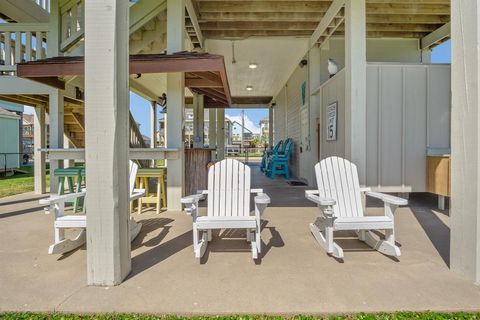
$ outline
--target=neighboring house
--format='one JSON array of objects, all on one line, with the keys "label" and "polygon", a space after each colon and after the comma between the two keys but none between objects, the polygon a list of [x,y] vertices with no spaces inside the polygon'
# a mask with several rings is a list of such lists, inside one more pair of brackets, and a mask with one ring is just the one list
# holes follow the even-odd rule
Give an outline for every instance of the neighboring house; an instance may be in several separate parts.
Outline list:
[{"label": "neighboring house", "polygon": [[23,148],[23,152],[26,154],[33,154],[34,148],[33,150],[34,140],[34,119],[33,115],[27,114],[23,114],[22,120],[23,130],[22,128]]},{"label": "neighboring house", "polygon": [[21,117],[14,112],[6,110],[5,108],[0,107],[0,126],[1,130],[0,139],[0,172],[11,169],[18,168],[20,167],[20,151],[20,129]]},{"label": "neighboring house", "polygon": [[[193,120],[193,109],[189,108],[185,108],[185,112],[184,117],[185,121],[184,130],[184,142],[186,146],[192,146],[194,141]],[[163,118],[159,120],[159,131],[157,131],[157,140],[160,146],[165,146],[165,122]],[[225,145],[232,144],[231,133],[230,135],[232,125],[230,119],[227,117],[225,117]],[[209,126],[209,113],[205,111],[204,116],[204,144],[209,146],[209,138],[208,134]]]},{"label": "neighboring house", "polygon": [[234,122],[231,122],[231,134],[229,137],[229,141],[233,144],[240,144],[242,140],[242,127],[243,129],[243,141],[250,141],[252,140],[254,135],[252,131],[247,128],[240,123],[236,121],[232,121]]}]

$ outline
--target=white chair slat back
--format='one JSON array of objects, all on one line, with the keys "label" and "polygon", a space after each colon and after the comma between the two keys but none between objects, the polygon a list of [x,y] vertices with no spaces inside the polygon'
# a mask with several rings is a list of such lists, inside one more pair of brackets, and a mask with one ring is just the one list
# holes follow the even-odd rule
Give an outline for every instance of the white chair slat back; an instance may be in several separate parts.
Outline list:
[{"label": "white chair slat back", "polygon": [[138,170],[138,164],[130,160],[129,163],[129,192],[131,196],[135,187],[135,183],[136,177]]},{"label": "white chair slat back", "polygon": [[225,159],[217,163],[209,168],[208,179],[208,216],[246,216],[250,215],[250,168],[237,160],[231,159]]},{"label": "white chair slat back", "polygon": [[336,204],[333,209],[336,217],[356,217],[363,216],[362,202],[360,196],[360,190],[357,167],[349,161],[338,157],[330,157],[323,160],[315,166],[316,177],[318,185],[319,197],[332,198],[336,200]]}]

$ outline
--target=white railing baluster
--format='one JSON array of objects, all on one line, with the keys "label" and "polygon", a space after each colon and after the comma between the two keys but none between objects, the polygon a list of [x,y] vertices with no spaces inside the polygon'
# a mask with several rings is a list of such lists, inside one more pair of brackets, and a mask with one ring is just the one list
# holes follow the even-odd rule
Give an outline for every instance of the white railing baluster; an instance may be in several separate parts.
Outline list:
[{"label": "white railing baluster", "polygon": [[19,31],[15,32],[15,51],[14,58],[15,56],[14,64],[16,64],[22,62],[22,45],[21,32],[17,32]]},{"label": "white railing baluster", "polygon": [[70,35],[77,33],[78,29],[78,23],[77,19],[78,11],[78,5],[79,4],[75,3],[71,10],[71,27],[70,25],[71,30]]},{"label": "white railing baluster", "polygon": [[35,35],[36,41],[36,60],[43,59],[43,50],[42,46],[43,38],[42,32],[36,32],[36,37]]},{"label": "white railing baluster", "polygon": [[32,60],[32,33],[30,32],[26,32],[26,36],[25,53],[25,58],[27,62]]},{"label": "white railing baluster", "polygon": [[11,32],[5,32],[5,65],[9,66],[12,65],[11,58]]}]

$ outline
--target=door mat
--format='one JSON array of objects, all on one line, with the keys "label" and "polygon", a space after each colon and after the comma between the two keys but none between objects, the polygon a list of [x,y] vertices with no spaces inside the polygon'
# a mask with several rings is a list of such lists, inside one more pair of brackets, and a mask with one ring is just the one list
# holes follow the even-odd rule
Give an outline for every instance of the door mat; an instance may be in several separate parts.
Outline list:
[{"label": "door mat", "polygon": [[304,182],[300,180],[290,180],[286,182],[288,183],[287,184],[291,185],[292,186],[307,186],[307,183]]}]

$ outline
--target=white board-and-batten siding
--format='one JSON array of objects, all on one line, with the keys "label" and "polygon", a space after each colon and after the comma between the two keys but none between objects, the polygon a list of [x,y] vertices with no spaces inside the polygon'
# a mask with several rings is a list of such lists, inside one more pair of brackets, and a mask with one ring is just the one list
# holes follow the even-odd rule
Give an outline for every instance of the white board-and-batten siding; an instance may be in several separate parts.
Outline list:
[{"label": "white board-and-batten siding", "polygon": [[[426,192],[426,157],[428,148],[439,149],[450,149],[450,110],[451,106],[450,91],[450,65],[432,64],[376,63],[367,63],[367,151],[367,173],[366,184],[380,191],[405,192]],[[330,156],[345,157],[345,75],[343,69],[336,76],[324,82],[318,91],[320,104],[311,108],[319,108],[320,120],[320,146],[319,159],[314,159],[315,163]],[[295,140],[299,138],[301,125],[299,117],[292,112],[286,112],[289,118],[285,119],[285,109],[298,110],[293,108],[292,99],[288,95],[294,93],[294,89],[287,91],[287,97],[281,94],[277,95],[275,115],[275,142],[292,134]],[[327,105],[337,101],[337,140],[327,142],[325,129]],[[301,163],[295,156],[292,160],[293,169]],[[287,86],[294,87],[293,74]],[[298,81],[296,90],[300,91],[301,81]],[[317,136],[312,136],[312,143],[316,143]],[[297,146],[295,153],[300,154]],[[302,172],[297,169],[292,173]]]},{"label": "white board-and-batten siding", "polygon": [[450,91],[450,65],[378,64],[370,63],[367,68],[367,185],[378,188],[383,191],[402,192],[426,192],[426,157],[428,148],[443,149],[450,149],[450,110],[451,106]]}]

